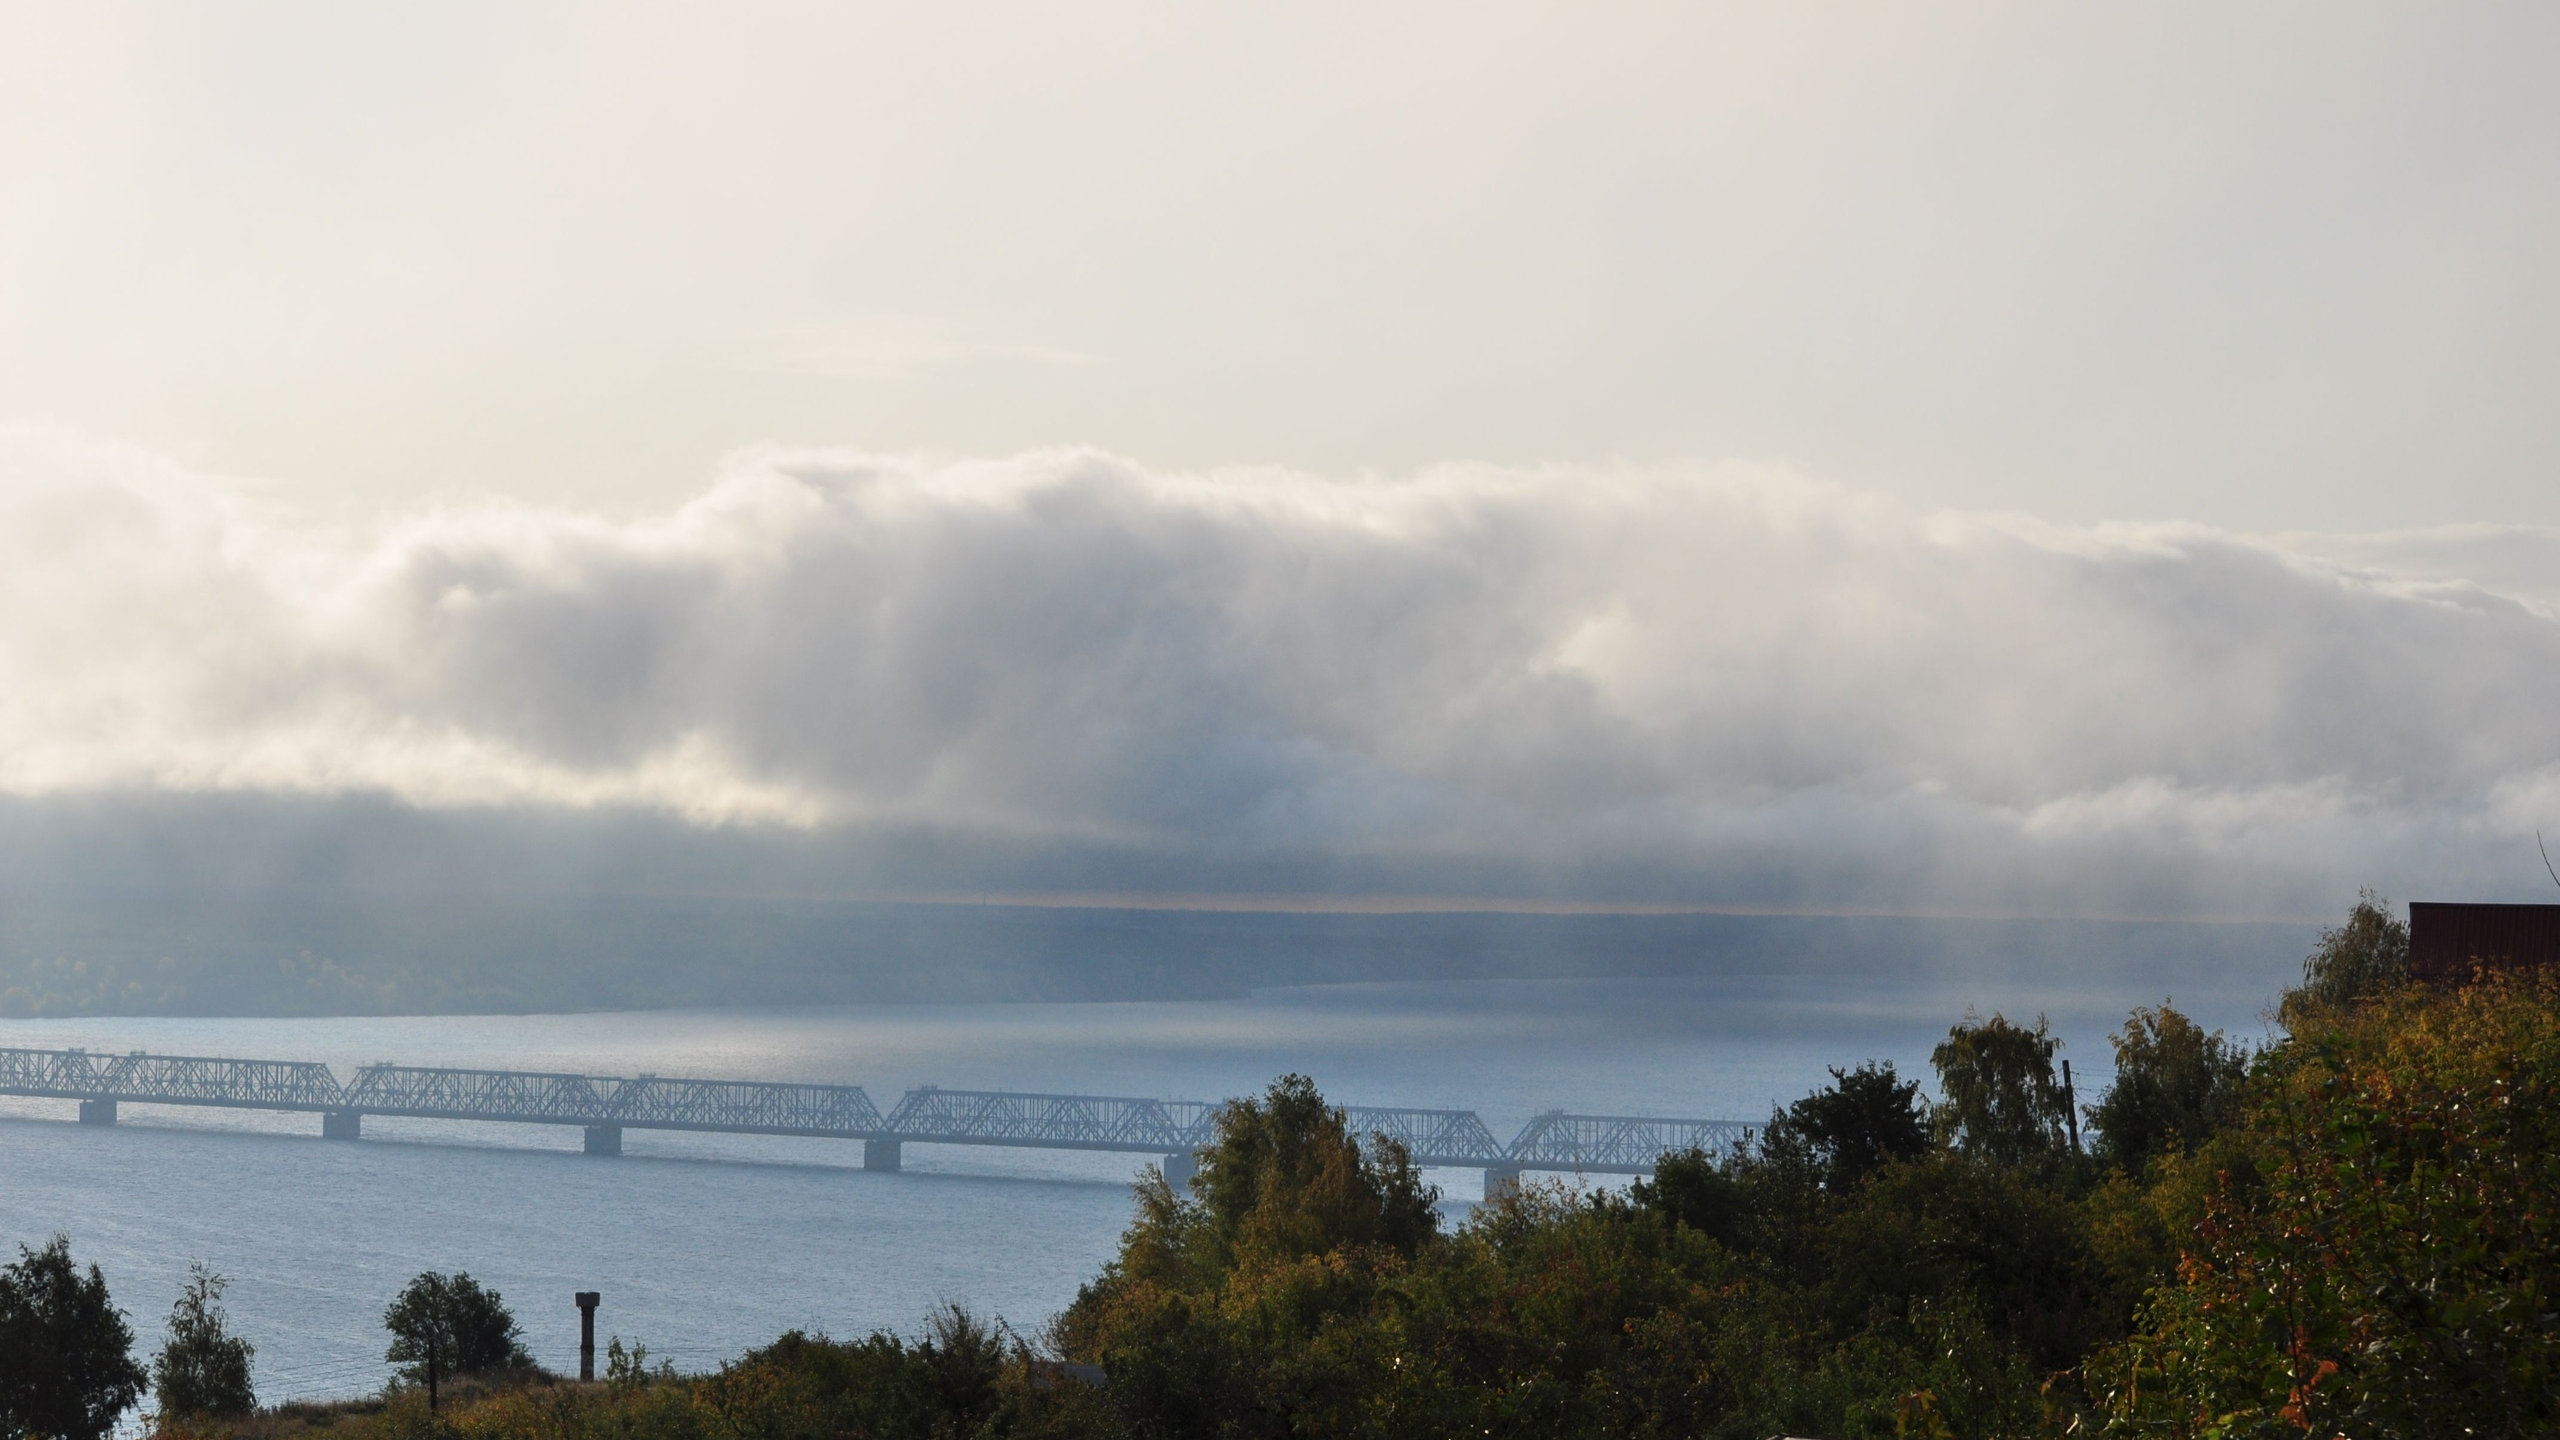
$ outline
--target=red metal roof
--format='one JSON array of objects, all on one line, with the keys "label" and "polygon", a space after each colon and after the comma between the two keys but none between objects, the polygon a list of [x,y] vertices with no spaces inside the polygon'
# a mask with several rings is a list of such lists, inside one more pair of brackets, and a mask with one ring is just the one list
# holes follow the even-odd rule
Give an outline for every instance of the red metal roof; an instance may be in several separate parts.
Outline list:
[{"label": "red metal roof", "polygon": [[2492,969],[2511,969],[2560,964],[2560,905],[2413,902],[2410,906],[2410,966],[2416,977],[2430,981],[2459,983],[2470,978],[2476,965]]}]

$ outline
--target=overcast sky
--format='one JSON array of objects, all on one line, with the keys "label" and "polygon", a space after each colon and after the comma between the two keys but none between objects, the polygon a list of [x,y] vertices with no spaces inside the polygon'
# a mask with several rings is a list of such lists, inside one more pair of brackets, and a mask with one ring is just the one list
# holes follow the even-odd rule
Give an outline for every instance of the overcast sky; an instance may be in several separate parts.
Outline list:
[{"label": "overcast sky", "polygon": [[2531,831],[2560,819],[2560,11],[2544,5],[1211,6],[41,5],[0,0],[0,787],[20,805],[183,796],[392,803],[488,823],[605,814],[695,837],[796,837],[842,887],[1010,885],[1037,854],[1089,886],[1361,889],[1410,882],[1497,895],[2095,912],[2323,914],[2361,879],[2505,894],[2532,876]]}]

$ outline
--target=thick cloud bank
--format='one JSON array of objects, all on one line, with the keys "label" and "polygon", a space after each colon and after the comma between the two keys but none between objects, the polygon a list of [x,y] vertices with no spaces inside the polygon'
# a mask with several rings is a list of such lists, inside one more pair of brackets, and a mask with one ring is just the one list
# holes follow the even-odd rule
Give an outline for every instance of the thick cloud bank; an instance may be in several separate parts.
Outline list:
[{"label": "thick cloud bank", "polygon": [[1920,512],[1788,475],[1743,469],[1438,469],[1409,479],[1342,482],[1268,470],[1169,475],[1083,451],[949,464],[817,450],[748,454],[678,512],[629,521],[491,502],[356,526],[285,514],[158,458],[21,427],[0,438],[0,793],[40,799],[118,794],[368,795],[488,817],[597,808],[850,849],[929,835],[938,883],[990,884],[974,853],[1155,856],[1149,876],[1358,889],[1413,883],[1626,900],[2299,913],[2359,878],[2496,892],[2538,872],[2530,832],[2560,823],[2560,536],[2519,531],[2264,540],[2172,524],[2069,529],[2011,517]]}]

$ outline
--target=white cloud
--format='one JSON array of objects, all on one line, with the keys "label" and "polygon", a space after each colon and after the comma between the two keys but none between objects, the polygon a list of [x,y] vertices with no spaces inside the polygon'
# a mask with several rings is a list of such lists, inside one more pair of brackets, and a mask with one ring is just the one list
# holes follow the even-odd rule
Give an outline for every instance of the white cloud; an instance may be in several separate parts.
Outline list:
[{"label": "white cloud", "polygon": [[2529,830],[2560,781],[2560,638],[2542,532],[2475,535],[2504,565],[2465,577],[2440,543],[2406,566],[2382,540],[2271,541],[2190,526],[2059,527],[2012,517],[1923,511],[1767,469],[1437,469],[1404,479],[1337,481],[1275,470],[1172,474],[1077,450],[962,463],[783,449],[741,455],[691,504],[632,522],[503,502],[419,512],[369,527],[312,522],[149,455],[21,426],[0,433],[0,792],[33,797],[140,791],[387,795],[416,806],[545,811],[605,807],[829,837],[944,836],[959,885],[970,845],[1189,858],[1228,879],[1322,871],[1347,888],[1422,863],[1486,883],[1647,899],[1737,895],[2265,912],[2341,877],[2456,876]]}]

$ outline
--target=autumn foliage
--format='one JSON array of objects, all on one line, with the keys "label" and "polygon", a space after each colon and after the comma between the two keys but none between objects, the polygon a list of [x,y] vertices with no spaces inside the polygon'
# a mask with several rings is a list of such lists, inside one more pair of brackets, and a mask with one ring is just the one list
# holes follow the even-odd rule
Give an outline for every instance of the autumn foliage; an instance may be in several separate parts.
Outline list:
[{"label": "autumn foliage", "polygon": [[2173,1279],[2148,1306],[2141,1337],[2098,1360],[2112,1422],[2124,1433],[2231,1436],[2367,1436],[2518,1435],[2560,1426],[2560,1260],[2553,1220],[2560,1203],[2560,985],[2548,976],[2494,977],[2450,994],[2414,988],[2297,1017],[2298,1032],[2259,1067],[2239,1126],[2196,1163],[2214,1168]]}]

